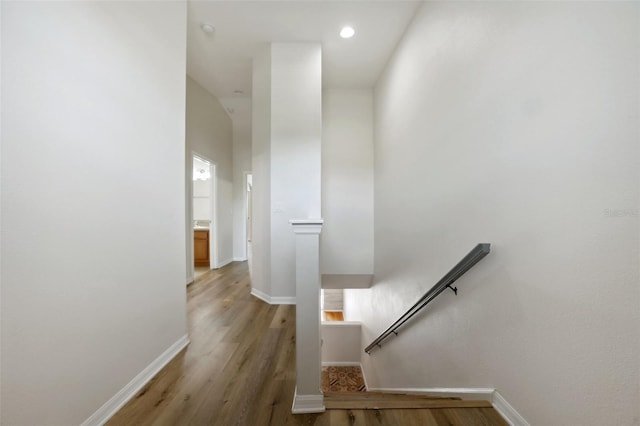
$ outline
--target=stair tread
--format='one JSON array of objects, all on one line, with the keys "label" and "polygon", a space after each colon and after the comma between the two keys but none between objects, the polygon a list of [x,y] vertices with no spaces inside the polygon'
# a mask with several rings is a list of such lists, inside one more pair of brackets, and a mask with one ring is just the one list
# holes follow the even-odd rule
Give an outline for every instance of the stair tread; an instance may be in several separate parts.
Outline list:
[{"label": "stair tread", "polygon": [[460,400],[460,398],[452,397],[444,397],[421,394],[391,393],[379,392],[325,392],[324,395],[325,399],[338,400]]},{"label": "stair tread", "polygon": [[393,393],[379,392],[354,392],[350,393],[332,392],[326,392],[324,395],[324,404],[327,409],[397,409],[444,408],[485,408],[492,407],[491,402],[484,400],[462,400],[456,397],[445,397],[420,394]]},{"label": "stair tread", "polygon": [[492,404],[488,401],[439,400],[385,401],[336,401],[325,401],[324,405],[326,409],[338,409],[342,410],[349,409],[363,410],[376,409],[421,409],[428,408],[432,409],[441,408],[491,408]]},{"label": "stair tread", "polygon": [[489,401],[483,400],[461,400],[439,399],[432,399],[388,400],[351,400],[325,399],[324,403],[326,410],[339,409],[343,410],[348,409],[364,410],[375,409],[422,409],[427,408],[431,409],[444,408],[489,408],[493,406]]}]

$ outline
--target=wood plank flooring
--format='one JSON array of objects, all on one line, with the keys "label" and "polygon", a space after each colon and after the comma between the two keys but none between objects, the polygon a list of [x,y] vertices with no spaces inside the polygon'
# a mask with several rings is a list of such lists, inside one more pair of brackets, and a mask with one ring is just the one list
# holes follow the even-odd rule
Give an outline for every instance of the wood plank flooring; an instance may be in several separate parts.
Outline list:
[{"label": "wood plank flooring", "polygon": [[331,410],[321,414],[293,415],[291,409],[295,384],[295,307],[286,305],[269,305],[250,295],[250,283],[246,262],[235,262],[225,267],[207,273],[188,288],[188,305],[190,345],[175,358],[108,422],[109,426],[130,425],[159,425],[284,426],[288,425],[355,426],[381,425],[398,426],[422,425],[427,426],[446,426],[507,425],[493,408],[481,407],[468,408],[359,410]]},{"label": "wood plank flooring", "polygon": [[339,311],[323,311],[322,313],[322,317],[323,321],[344,321],[344,319],[343,312]]}]

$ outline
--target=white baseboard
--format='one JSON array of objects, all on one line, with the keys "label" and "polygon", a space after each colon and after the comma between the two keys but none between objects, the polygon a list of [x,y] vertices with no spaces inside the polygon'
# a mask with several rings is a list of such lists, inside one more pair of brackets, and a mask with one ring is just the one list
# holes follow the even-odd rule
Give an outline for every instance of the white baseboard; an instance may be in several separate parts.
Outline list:
[{"label": "white baseboard", "polygon": [[[454,397],[469,400],[487,400],[491,402],[494,408],[505,420],[511,426],[530,426],[528,422],[514,409],[498,391],[493,388],[369,388],[367,385],[367,390],[371,391],[395,393],[406,393],[427,394],[435,396]],[[363,376],[366,384],[366,379],[363,368]]]},{"label": "white baseboard", "polygon": [[253,288],[252,287],[250,294],[256,297],[269,304],[271,304],[271,297],[265,293],[257,289]]},{"label": "white baseboard", "polygon": [[269,304],[276,305],[295,305],[296,301],[295,297],[273,297],[257,289],[253,288],[251,290],[251,294]]},{"label": "white baseboard", "polygon": [[297,395],[297,386],[294,393],[292,409],[293,414],[321,413],[326,411],[324,404],[323,394],[311,395]]},{"label": "white baseboard", "polygon": [[296,298],[294,297],[271,297],[271,304],[278,305],[295,305],[296,303]]},{"label": "white baseboard", "polygon": [[85,421],[80,426],[102,426],[128,402],[132,398],[166,365],[181,351],[189,344],[189,338],[186,334],[168,348],[168,349],[152,362],[126,385]]},{"label": "white baseboard", "polygon": [[193,283],[194,282],[194,278],[195,277],[191,276],[187,278],[186,283],[187,286]]},{"label": "white baseboard", "polygon": [[245,257],[235,257],[234,256],[233,261],[240,262],[247,261],[247,258]]},{"label": "white baseboard", "polygon": [[360,362],[361,374],[362,372],[362,374],[365,387],[366,390],[369,391],[369,387],[368,382],[366,378],[365,372],[364,368]]},{"label": "white baseboard", "polygon": [[493,394],[493,397],[491,401],[495,410],[512,426],[529,426],[529,423],[512,407],[500,393],[496,390]]},{"label": "white baseboard", "polygon": [[492,397],[495,389],[491,388],[435,388],[368,388],[369,391],[385,392],[392,393],[403,393],[426,394],[435,396],[454,397],[469,400],[483,400],[492,401]]},{"label": "white baseboard", "polygon": [[334,327],[338,328],[351,327],[361,327],[362,323],[358,321],[326,321],[322,320],[321,325],[325,327]]}]

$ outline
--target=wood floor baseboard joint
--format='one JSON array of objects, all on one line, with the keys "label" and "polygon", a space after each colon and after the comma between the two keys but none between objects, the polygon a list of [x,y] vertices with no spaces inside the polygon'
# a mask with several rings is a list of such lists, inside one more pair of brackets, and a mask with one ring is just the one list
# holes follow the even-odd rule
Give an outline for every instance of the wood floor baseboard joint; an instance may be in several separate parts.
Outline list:
[{"label": "wood floor baseboard joint", "polygon": [[[528,422],[518,413],[496,389],[492,388],[371,388],[367,387],[368,390],[374,392],[405,393],[426,394],[435,396],[456,397],[465,400],[489,400],[494,408],[509,425],[514,426],[530,426]],[[363,375],[366,385],[366,377],[363,370]]]},{"label": "wood floor baseboard joint", "polygon": [[287,297],[271,296],[257,289],[252,288],[250,293],[254,296],[263,301],[271,305],[295,305],[296,301],[295,297]]},{"label": "wood floor baseboard joint", "polygon": [[496,390],[495,390],[492,396],[492,403],[495,410],[502,416],[504,420],[512,426],[530,426],[528,422],[516,411],[514,407],[510,405],[504,397]]},{"label": "wood floor baseboard joint", "polygon": [[446,388],[435,387],[431,388],[368,388],[369,391],[376,392],[398,393],[419,394],[460,398],[464,400],[485,400],[492,401],[492,396],[495,390],[492,388]]},{"label": "wood floor baseboard joint", "polygon": [[291,413],[296,414],[324,413],[326,410],[324,403],[324,398],[322,394],[314,395],[299,395],[297,392],[297,387],[295,388],[293,401]]},{"label": "wood floor baseboard joint", "polygon": [[80,425],[83,426],[102,426],[126,404],[131,399],[164,367],[190,343],[188,334],[185,334],[160,355],[101,407]]}]

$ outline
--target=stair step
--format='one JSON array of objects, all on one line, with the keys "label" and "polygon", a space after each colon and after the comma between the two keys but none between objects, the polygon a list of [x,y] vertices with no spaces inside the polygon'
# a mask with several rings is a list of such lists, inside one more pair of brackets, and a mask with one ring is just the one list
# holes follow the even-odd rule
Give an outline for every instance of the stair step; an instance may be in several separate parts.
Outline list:
[{"label": "stair step", "polygon": [[395,394],[375,392],[355,392],[351,393],[324,393],[324,404],[327,409],[399,409],[442,408],[489,408],[493,406],[489,401],[481,400],[462,400],[458,398],[440,397],[436,397],[427,395],[411,394]]},{"label": "stair step", "polygon": [[444,397],[421,394],[392,393],[382,392],[372,392],[367,391],[363,392],[324,392],[325,401],[328,398],[338,400],[418,400],[460,400],[460,398],[454,397]]}]

